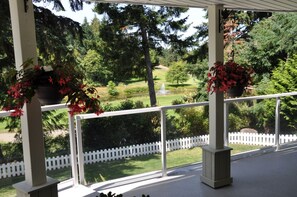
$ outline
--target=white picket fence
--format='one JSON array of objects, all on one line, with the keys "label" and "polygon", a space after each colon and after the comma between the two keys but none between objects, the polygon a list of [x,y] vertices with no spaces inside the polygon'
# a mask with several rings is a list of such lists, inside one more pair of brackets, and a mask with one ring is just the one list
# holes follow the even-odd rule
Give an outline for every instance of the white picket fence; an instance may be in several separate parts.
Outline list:
[{"label": "white picket fence", "polygon": [[[85,164],[87,164],[117,160],[130,157],[134,157],[144,155],[160,153],[161,151],[161,142],[150,143],[116,148],[93,151],[84,153],[84,158]],[[261,134],[239,133],[229,133],[229,143],[234,144],[258,145],[265,146],[270,146],[275,144],[275,134]],[[208,144],[209,140],[209,135],[204,135],[202,136],[191,137],[172,140],[168,140],[166,145],[167,151],[170,151],[182,149],[186,149]],[[0,165],[0,179],[16,176],[24,175],[25,169],[24,162],[14,162]],[[70,161],[71,155],[64,155],[46,159],[46,169],[50,171],[67,167],[72,166]],[[280,135],[280,143],[285,143],[297,140],[297,135]]]}]

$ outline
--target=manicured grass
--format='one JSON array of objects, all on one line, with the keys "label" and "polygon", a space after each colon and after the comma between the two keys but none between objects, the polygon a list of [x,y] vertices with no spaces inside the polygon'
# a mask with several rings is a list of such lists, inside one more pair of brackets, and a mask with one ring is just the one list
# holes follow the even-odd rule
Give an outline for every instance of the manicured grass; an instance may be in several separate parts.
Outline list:
[{"label": "manicured grass", "polygon": [[[161,154],[155,154],[153,155],[149,155],[132,158],[130,158],[102,163],[91,164],[85,165],[85,175],[87,183],[91,183],[98,182],[105,180],[109,180],[132,175],[139,174],[152,171],[161,170]],[[167,157],[167,167],[170,168],[181,166],[193,163],[202,161],[202,151],[200,147],[194,147],[196,148],[168,152]],[[15,196],[15,191],[11,185],[18,182],[25,180],[23,176],[19,177],[16,177],[4,179],[0,179],[0,192],[1,196],[7,196],[5,197]],[[71,176],[71,168],[69,167],[67,168],[61,169],[48,172],[48,176],[52,177],[61,181],[69,179]],[[232,154],[260,148],[261,146],[244,145],[236,144],[231,144],[230,147],[233,148]]]},{"label": "manicured grass", "polygon": [[[157,105],[160,106],[172,105],[172,101],[177,99],[181,99],[183,95],[179,94],[171,94],[169,95],[158,95],[157,98]],[[137,101],[141,101],[145,104],[143,105],[150,105],[150,101],[149,97],[144,96],[142,97],[137,97],[129,98],[129,100]],[[106,103],[110,103],[114,105],[118,105],[122,102],[126,100],[125,99],[123,100],[119,100],[107,102],[102,102],[103,104]]]},{"label": "manicured grass", "polygon": [[4,179],[0,179],[0,196],[11,197],[12,197],[16,196],[16,192],[14,188],[13,189],[12,185],[18,182],[20,182],[24,180],[24,176],[19,176],[21,177],[13,177]]},{"label": "manicured grass", "polygon": [[[100,177],[102,177],[106,180],[108,180],[128,176],[157,170],[161,170],[161,154],[156,154],[152,155],[149,155],[132,158],[121,160],[95,164],[85,165],[85,169],[86,181],[90,183],[102,181]],[[199,147],[194,147],[196,148],[182,150],[172,151],[167,153],[167,167],[172,168],[202,161],[202,149]],[[237,144],[233,144],[229,146],[233,149],[231,154],[235,154],[237,153],[260,148],[262,146],[243,145]]]},{"label": "manicured grass", "polygon": [[[197,79],[190,77],[188,81],[183,84],[177,85],[166,82],[166,73],[167,73],[169,69],[165,67],[160,67],[162,68],[156,68],[153,72],[155,88],[156,93],[159,91],[163,83],[165,85],[165,89],[170,91],[173,94],[185,94],[189,92],[195,92],[197,87]],[[125,82],[127,83],[121,83],[115,88],[117,89],[119,93],[118,97],[114,98],[109,96],[108,93],[107,87],[99,87],[97,88],[98,92],[101,97],[102,101],[118,100],[124,99],[127,97],[138,97],[144,95],[148,95],[148,92],[142,92],[139,94],[127,95],[125,92],[126,90],[138,88],[148,88],[147,82],[142,79],[130,79],[132,80]]]}]

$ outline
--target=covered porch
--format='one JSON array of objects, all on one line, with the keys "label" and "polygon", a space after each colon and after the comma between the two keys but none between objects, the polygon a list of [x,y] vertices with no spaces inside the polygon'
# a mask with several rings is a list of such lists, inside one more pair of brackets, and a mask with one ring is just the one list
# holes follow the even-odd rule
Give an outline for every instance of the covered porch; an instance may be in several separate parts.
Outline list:
[{"label": "covered porch", "polygon": [[[292,193],[285,193],[287,191],[292,192],[296,190],[292,184],[296,175],[294,165],[296,161],[296,148],[269,154],[259,157],[255,157],[231,162],[230,167],[230,148],[226,147],[224,143],[224,102],[223,93],[211,94],[209,98],[210,111],[209,109],[210,127],[210,145],[204,148],[203,163],[203,168],[198,164],[184,170],[170,172],[168,177],[156,179],[162,183],[147,182],[147,186],[138,186],[133,190],[122,192],[126,196],[145,194],[152,196],[216,196],[219,191],[221,196],[224,190],[226,196],[241,196],[246,195],[251,196],[250,189],[255,188],[254,192],[263,192],[261,193],[254,193],[254,196],[280,196],[277,191],[269,192],[265,188],[270,185],[271,189],[278,190],[274,183],[286,183],[286,190],[283,196],[292,196]],[[41,112],[40,105],[35,98],[31,105],[26,105],[24,109],[25,113],[22,119],[22,128],[24,157],[26,168],[26,181],[15,185],[18,196],[57,196],[57,191],[56,186],[58,182],[46,176],[44,157],[44,152],[41,119]],[[207,8],[209,16],[209,66],[212,66],[215,61],[224,61],[223,46],[222,18],[221,13],[224,8],[245,10],[262,11],[279,11],[292,12],[297,11],[297,2],[292,0],[279,1],[277,0],[267,0],[259,2],[254,0],[246,1],[215,0],[211,1],[202,0],[196,1],[163,1],[159,0],[151,1],[115,1],[111,0],[101,2],[130,3],[160,5],[187,7],[194,7]],[[36,62],[36,45],[33,8],[31,1],[18,1],[10,0],[10,4],[14,44],[16,60],[16,65],[21,65],[26,59],[34,57]],[[273,181],[274,172],[280,170],[284,170],[282,175]],[[230,186],[217,190],[212,190],[211,187],[216,188],[229,185],[233,182],[230,171],[231,171],[234,178],[234,183]],[[94,191],[101,187],[92,186]],[[63,191],[61,188],[59,195],[63,196]],[[208,187],[201,183],[201,181],[210,186]],[[91,195],[98,196],[96,192]],[[72,161],[74,165],[78,161]],[[260,177],[260,172],[264,173]],[[263,187],[258,184],[263,183]],[[81,196],[89,196],[82,194]]]}]

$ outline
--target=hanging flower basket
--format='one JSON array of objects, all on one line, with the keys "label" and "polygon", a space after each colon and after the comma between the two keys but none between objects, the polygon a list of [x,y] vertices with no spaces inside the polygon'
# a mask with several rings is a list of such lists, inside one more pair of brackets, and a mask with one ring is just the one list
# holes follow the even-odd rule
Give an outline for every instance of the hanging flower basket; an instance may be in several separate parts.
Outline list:
[{"label": "hanging flower basket", "polygon": [[83,74],[75,66],[69,65],[59,65],[61,64],[46,66],[34,65],[32,59],[23,62],[22,69],[18,71],[14,69],[7,72],[6,81],[9,86],[3,107],[4,110],[13,110],[10,116],[21,116],[23,113],[22,108],[25,103],[30,103],[33,96],[36,94],[42,106],[43,105],[59,104],[64,97],[69,108],[69,113],[72,115],[83,112],[93,112],[98,115],[103,112],[103,111],[100,105],[99,97],[96,93],[96,89],[94,87],[90,87],[83,83]]},{"label": "hanging flower basket", "polygon": [[240,65],[232,61],[229,61],[224,64],[221,62],[216,62],[210,69],[208,73],[208,78],[207,91],[211,93],[216,92],[225,92],[230,97],[238,97],[242,95],[244,91],[245,87],[246,87],[250,84],[252,80],[252,76],[254,72],[251,68]]},{"label": "hanging flower basket", "polygon": [[39,84],[36,89],[35,91],[38,99],[41,105],[49,105],[58,104],[62,102],[63,97],[59,91],[59,87],[56,85],[51,84],[48,79],[54,75],[53,71],[49,71],[51,72],[46,72],[42,74],[39,78],[38,82]]}]

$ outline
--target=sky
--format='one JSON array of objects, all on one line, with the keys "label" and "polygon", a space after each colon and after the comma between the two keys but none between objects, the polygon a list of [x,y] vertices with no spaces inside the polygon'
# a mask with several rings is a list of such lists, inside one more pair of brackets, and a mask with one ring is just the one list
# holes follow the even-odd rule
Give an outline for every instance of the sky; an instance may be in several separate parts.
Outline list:
[{"label": "sky", "polygon": [[[64,16],[69,18],[80,23],[83,23],[85,17],[89,23],[95,16],[97,14],[93,12],[92,9],[95,6],[92,4],[84,4],[84,8],[82,11],[78,11],[74,12],[72,11],[69,5],[69,1],[63,1],[64,9],[65,7],[66,11],[61,11],[57,12],[53,10],[52,9],[53,5],[46,2],[40,1],[42,2],[35,4],[38,6],[46,7],[50,10],[55,14],[60,16]],[[195,31],[194,27],[197,26],[203,22],[207,21],[208,20],[204,18],[205,14],[205,10],[204,12],[203,9],[195,8],[190,8],[186,15],[187,16],[188,15],[189,16],[188,20],[188,24],[192,24],[191,25],[188,31],[185,36],[191,35]],[[100,18],[98,15],[96,17]]]}]

